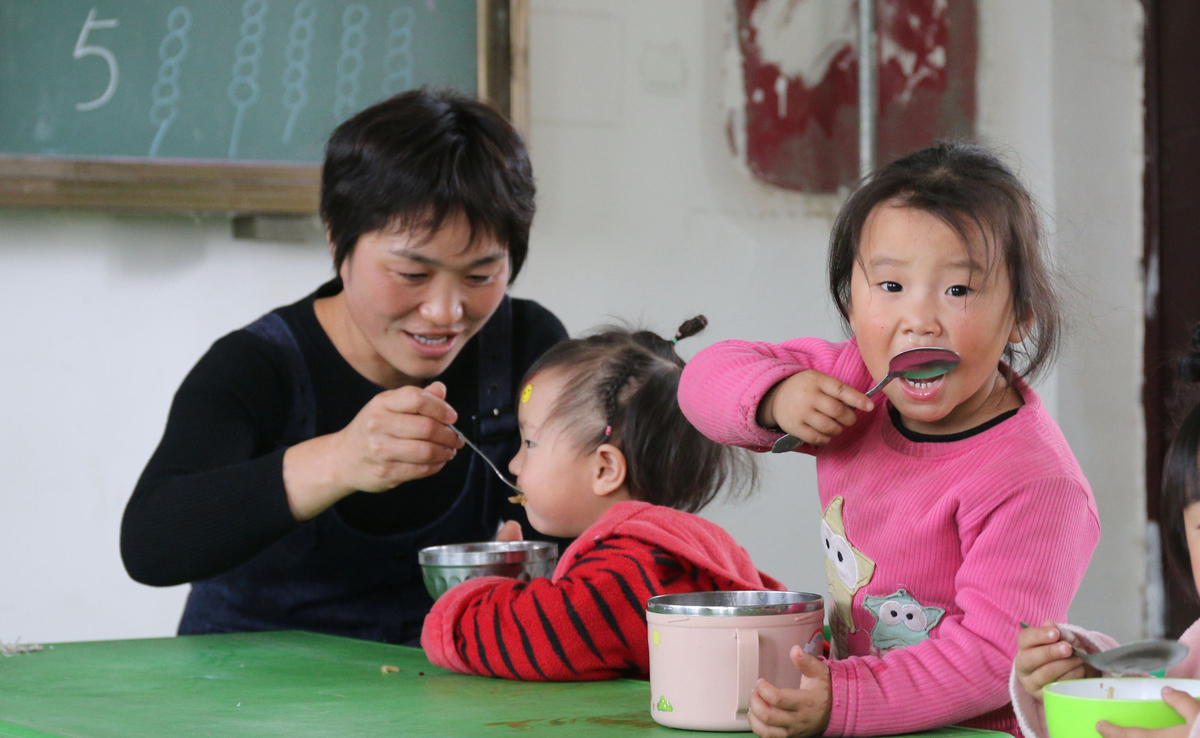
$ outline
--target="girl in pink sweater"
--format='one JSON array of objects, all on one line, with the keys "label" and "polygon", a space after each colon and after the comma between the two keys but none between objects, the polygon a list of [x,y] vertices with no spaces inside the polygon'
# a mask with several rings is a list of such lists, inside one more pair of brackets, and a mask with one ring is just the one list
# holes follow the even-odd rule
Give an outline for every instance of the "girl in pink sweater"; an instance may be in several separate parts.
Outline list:
[{"label": "girl in pink sweater", "polygon": [[[831,294],[853,337],[839,344],[807,337],[776,344],[728,341],[711,346],[688,363],[680,383],[680,405],[691,422],[712,440],[767,451],[786,431],[806,442],[799,449],[815,456],[831,599],[832,660],[821,662],[795,648],[792,656],[806,677],[796,691],[761,682],[751,700],[750,722],[758,736],[893,734],[957,724],[1019,733],[1006,688],[1021,620],[1064,617],[1100,534],[1091,489],[1060,431],[1026,380],[1047,367],[1057,345],[1060,312],[1044,258],[1036,205],[1015,175],[984,148],[945,143],[896,161],[865,181],[849,198],[834,224],[829,265]],[[956,350],[962,363],[940,378],[892,381],[875,403],[863,393],[886,375],[891,357],[914,346]]]},{"label": "girl in pink sweater", "polygon": [[[1054,681],[1102,676],[1073,655],[1072,645],[1092,654],[1118,645],[1110,636],[1047,620],[1043,626],[1024,629],[1018,638],[1019,650],[1014,662],[1010,684],[1013,703],[1023,732],[1030,738],[1046,738],[1047,732],[1041,703],[1043,687]],[[1196,597],[1200,586],[1200,431],[1200,405],[1196,405],[1181,424],[1167,453],[1164,465],[1160,508],[1164,517],[1165,548],[1170,569],[1181,589]],[[1163,688],[1163,698],[1184,718],[1184,725],[1150,731],[1116,726],[1104,721],[1095,726],[1104,738],[1200,738],[1200,703],[1185,692]],[[1196,621],[1179,639],[1189,647],[1189,655],[1183,662],[1168,669],[1165,676],[1177,678],[1200,678],[1200,621]],[[1193,330],[1193,352],[1180,359],[1179,372],[1181,382],[1200,382],[1200,325]]]}]

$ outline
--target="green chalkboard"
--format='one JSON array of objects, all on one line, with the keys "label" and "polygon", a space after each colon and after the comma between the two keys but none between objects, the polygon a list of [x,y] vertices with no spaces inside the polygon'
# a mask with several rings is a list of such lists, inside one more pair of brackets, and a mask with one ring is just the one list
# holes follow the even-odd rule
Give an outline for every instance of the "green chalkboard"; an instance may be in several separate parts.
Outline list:
[{"label": "green chalkboard", "polygon": [[[511,79],[509,16],[526,12],[524,0],[0,0],[0,205],[85,205],[310,212],[324,143],[335,126],[358,111],[392,94],[419,86],[447,87],[493,100],[507,113]],[[306,194],[297,197],[278,194],[290,187]]]},{"label": "green chalkboard", "polygon": [[13,154],[319,162],[326,137],[339,122],[376,101],[422,84],[453,87],[472,94],[477,90],[476,0],[52,0],[0,0],[0,150]]}]

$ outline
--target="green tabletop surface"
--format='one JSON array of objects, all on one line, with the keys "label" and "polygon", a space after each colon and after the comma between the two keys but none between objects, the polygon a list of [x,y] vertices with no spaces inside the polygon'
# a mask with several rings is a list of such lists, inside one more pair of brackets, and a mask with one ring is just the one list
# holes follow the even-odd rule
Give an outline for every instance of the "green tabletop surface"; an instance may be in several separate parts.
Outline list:
[{"label": "green tabletop surface", "polygon": [[[535,683],[459,675],[430,665],[421,649],[294,631],[133,640],[64,643],[36,652],[0,658],[0,735],[21,738],[175,736],[389,736],[557,736],[706,735],[660,727],[651,719],[648,682],[632,680],[578,683]],[[950,727],[921,735],[942,738],[997,738],[1006,734]],[[383,673],[383,665],[398,667],[399,671]]]}]

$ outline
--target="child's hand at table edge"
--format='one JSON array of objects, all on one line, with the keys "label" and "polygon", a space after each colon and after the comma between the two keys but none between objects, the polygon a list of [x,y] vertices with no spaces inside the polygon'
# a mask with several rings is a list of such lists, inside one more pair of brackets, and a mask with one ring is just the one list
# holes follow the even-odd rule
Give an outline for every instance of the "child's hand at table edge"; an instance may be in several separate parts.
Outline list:
[{"label": "child's hand at table edge", "polygon": [[856,423],[855,409],[870,411],[875,407],[871,399],[838,379],[814,370],[804,370],[781,381],[769,390],[760,402],[756,415],[757,423],[766,428],[779,428],[809,444],[818,446],[827,444],[847,427]]},{"label": "child's hand at table edge", "polygon": [[1105,738],[1187,738],[1191,732],[1200,711],[1200,703],[1186,692],[1175,690],[1169,687],[1163,687],[1162,694],[1164,701],[1176,711],[1186,722],[1182,725],[1158,729],[1151,729],[1115,726],[1105,720],[1097,723],[1096,730]]},{"label": "child's hand at table edge", "polygon": [[804,652],[800,646],[792,646],[790,657],[801,673],[801,683],[798,689],[780,689],[761,678],[751,694],[748,718],[754,733],[761,738],[782,738],[796,736],[804,737],[822,734],[830,722],[832,701],[831,681],[829,668],[819,659]]},{"label": "child's hand at table edge", "polygon": [[1042,627],[1031,627],[1023,629],[1018,636],[1018,651],[1014,661],[1018,680],[1024,689],[1038,701],[1042,701],[1042,689],[1051,682],[1099,676],[1098,672],[1073,655],[1073,647],[1076,643],[1076,637],[1061,629],[1051,620],[1046,620]]}]

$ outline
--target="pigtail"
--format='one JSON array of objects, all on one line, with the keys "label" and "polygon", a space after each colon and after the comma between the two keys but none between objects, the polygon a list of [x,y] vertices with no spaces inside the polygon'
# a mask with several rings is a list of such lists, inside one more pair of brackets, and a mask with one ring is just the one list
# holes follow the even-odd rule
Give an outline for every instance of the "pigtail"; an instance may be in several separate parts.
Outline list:
[{"label": "pigtail", "polygon": [[681,340],[694,336],[706,328],[708,323],[707,318],[703,315],[697,315],[681,324],[676,333],[672,343],[677,343]]},{"label": "pigtail", "polygon": [[613,368],[613,374],[610,380],[604,384],[601,390],[605,412],[606,423],[604,435],[606,439],[612,436],[614,425],[619,415],[621,391],[638,369],[639,359],[636,353],[625,351],[619,358]]}]

